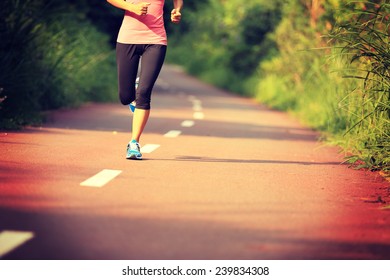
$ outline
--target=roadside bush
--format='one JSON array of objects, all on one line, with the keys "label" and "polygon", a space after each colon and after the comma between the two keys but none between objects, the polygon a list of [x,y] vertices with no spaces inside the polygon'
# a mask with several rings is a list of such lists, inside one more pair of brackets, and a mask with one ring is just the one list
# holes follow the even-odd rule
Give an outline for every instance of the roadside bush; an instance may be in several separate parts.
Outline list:
[{"label": "roadside bush", "polygon": [[[347,160],[357,163],[362,167],[389,171],[389,83],[389,6],[388,1],[351,1],[347,3],[340,1],[315,1],[321,5],[316,7],[313,1],[293,0],[284,5],[283,20],[277,28],[274,36],[279,53],[270,60],[262,62],[259,69],[260,73],[256,97],[259,101],[279,109],[290,111],[311,126],[324,132],[328,139],[342,146],[347,154],[352,154]],[[301,18],[299,14],[306,15]]]},{"label": "roadside bush", "polygon": [[350,148],[354,151],[354,155],[349,157],[349,161],[371,169],[379,169],[390,172],[390,46],[390,4],[386,1],[368,1],[357,5],[349,5],[345,7],[353,20],[341,21],[333,31],[331,36],[337,48],[341,49],[342,54],[350,61],[350,67],[354,69],[353,73],[344,77],[359,82],[359,86],[349,94],[357,104],[348,111],[349,114],[347,136],[354,141],[349,141]]},{"label": "roadside bush", "polygon": [[108,36],[97,31],[88,20],[82,11],[73,6],[58,0],[45,1],[41,0],[30,0],[22,1],[13,0],[0,3],[0,35],[2,39],[0,43],[0,62],[1,66],[0,75],[0,128],[17,128],[23,125],[41,121],[40,111],[67,106],[76,106],[88,100],[106,101],[115,99],[116,93],[115,65],[113,52],[108,43]]}]

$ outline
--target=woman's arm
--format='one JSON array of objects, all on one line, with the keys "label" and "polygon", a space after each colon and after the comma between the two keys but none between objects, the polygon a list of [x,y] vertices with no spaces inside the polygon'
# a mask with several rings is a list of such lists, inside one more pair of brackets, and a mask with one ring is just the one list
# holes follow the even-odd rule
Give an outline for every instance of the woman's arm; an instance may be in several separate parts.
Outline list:
[{"label": "woman's arm", "polygon": [[174,8],[171,13],[171,21],[174,23],[179,23],[181,20],[181,10],[183,6],[183,0],[173,0]]},{"label": "woman's arm", "polygon": [[141,2],[137,4],[131,3],[132,2],[127,2],[124,0],[107,0],[107,2],[114,6],[118,8],[132,12],[138,15],[146,15],[147,13],[148,7],[150,4],[151,3],[145,2]]}]

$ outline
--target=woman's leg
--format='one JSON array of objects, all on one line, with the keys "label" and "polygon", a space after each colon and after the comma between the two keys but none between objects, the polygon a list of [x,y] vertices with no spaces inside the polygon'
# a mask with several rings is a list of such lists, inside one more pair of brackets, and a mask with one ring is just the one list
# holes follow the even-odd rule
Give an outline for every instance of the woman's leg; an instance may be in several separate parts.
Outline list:
[{"label": "woman's leg", "polygon": [[136,53],[137,45],[134,45],[117,43],[116,48],[116,55],[117,65],[118,79],[119,99],[123,105],[127,105],[134,101],[136,95],[134,86],[137,74],[140,55]]},{"label": "woman's leg", "polygon": [[149,117],[150,113],[151,94],[155,83],[161,70],[162,66],[164,62],[166,51],[166,46],[162,45],[145,45],[145,49],[142,55],[141,62],[141,71],[140,76],[139,85],[137,89],[136,100],[136,108],[134,112],[133,121],[132,134],[132,138],[138,142],[145,127]]},{"label": "woman's leg", "polygon": [[140,138],[148,120],[150,114],[150,110],[138,109],[137,107],[134,112],[132,124],[132,140],[136,140],[138,143],[140,140]]}]

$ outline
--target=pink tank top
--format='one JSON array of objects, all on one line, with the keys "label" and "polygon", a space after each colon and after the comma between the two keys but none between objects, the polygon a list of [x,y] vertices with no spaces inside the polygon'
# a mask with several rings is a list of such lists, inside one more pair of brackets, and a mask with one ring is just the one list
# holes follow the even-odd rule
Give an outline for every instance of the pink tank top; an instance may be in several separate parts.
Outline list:
[{"label": "pink tank top", "polygon": [[125,44],[158,44],[167,45],[167,37],[164,25],[163,12],[164,0],[127,0],[128,2],[137,3],[142,2],[146,2],[151,3],[148,7],[148,13],[143,16],[139,16],[135,14],[128,11],[125,12],[124,18],[117,38],[117,42]]}]

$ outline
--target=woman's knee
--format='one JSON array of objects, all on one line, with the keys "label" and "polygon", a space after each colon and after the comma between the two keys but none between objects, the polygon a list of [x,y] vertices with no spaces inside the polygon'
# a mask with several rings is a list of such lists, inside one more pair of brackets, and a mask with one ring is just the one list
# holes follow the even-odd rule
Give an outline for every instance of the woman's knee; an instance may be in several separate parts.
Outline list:
[{"label": "woman's knee", "polygon": [[126,89],[128,90],[120,90],[119,93],[119,98],[120,102],[124,105],[128,105],[129,104],[133,101],[135,100],[135,91],[131,91],[131,89]]},{"label": "woman's knee", "polygon": [[139,88],[139,90],[137,94],[136,105],[137,103],[137,108],[141,109],[148,110],[151,108],[151,89],[147,89],[147,90]]}]

